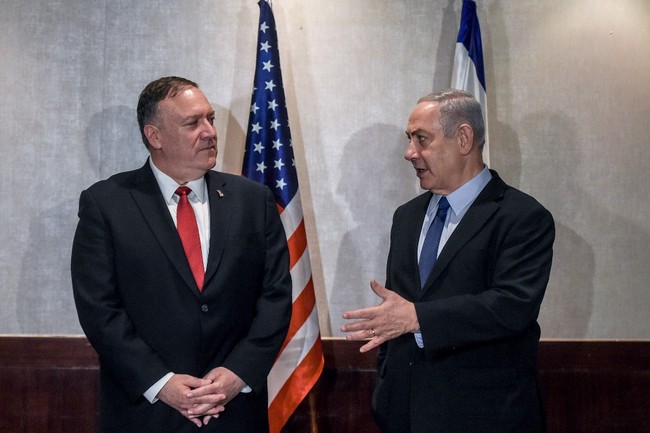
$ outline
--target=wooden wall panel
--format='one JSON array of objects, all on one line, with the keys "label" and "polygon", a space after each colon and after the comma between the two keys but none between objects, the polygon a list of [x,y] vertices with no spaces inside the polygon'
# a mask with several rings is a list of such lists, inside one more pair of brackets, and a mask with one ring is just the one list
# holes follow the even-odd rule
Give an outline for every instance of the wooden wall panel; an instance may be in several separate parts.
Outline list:
[{"label": "wooden wall panel", "polygon": [[650,433],[650,342],[630,341],[546,341],[541,343],[539,360],[540,366],[540,381],[545,401],[549,432],[622,433]]},{"label": "wooden wall panel", "polygon": [[286,426],[283,433],[304,433],[308,432],[319,433],[333,432],[338,433],[380,433],[373,421],[370,406],[370,397],[374,388],[376,372],[375,365],[375,352],[364,354],[358,353],[359,343],[354,343],[343,340],[330,340],[323,340],[323,345],[325,357],[325,368],[323,374],[310,395],[300,406]]},{"label": "wooden wall panel", "polygon": [[[636,341],[542,341],[540,349],[540,381],[546,404],[550,433],[650,433],[650,342]],[[98,408],[98,357],[83,337],[0,337],[0,433],[95,433]],[[324,373],[312,392],[290,420],[283,433],[380,433],[371,418],[369,405],[375,378],[374,353],[362,354],[358,352],[359,343],[329,339],[324,341],[326,361]]]},{"label": "wooden wall panel", "polygon": [[96,354],[84,338],[10,337],[0,337],[0,433],[91,433],[96,431],[96,425],[98,409],[98,363]]}]

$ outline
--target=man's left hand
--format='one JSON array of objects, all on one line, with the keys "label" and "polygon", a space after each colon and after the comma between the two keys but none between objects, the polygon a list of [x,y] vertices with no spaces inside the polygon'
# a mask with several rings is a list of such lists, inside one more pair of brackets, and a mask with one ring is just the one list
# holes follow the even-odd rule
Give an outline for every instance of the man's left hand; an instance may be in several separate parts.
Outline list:
[{"label": "man's left hand", "polygon": [[[187,397],[196,404],[188,413],[194,416],[203,416],[203,424],[207,425],[210,420],[213,416],[209,412],[216,406],[224,406],[241,392],[245,385],[244,381],[238,376],[227,368],[221,367],[217,367],[209,372],[204,378],[212,382],[208,385],[194,389],[186,395]],[[221,397],[225,395],[225,399],[221,398],[215,401],[215,396]]]}]

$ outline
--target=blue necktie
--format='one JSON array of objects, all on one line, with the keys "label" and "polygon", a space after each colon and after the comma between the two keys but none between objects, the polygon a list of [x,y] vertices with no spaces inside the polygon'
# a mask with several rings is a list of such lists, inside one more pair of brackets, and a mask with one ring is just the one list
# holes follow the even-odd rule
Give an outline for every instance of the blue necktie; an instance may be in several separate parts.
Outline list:
[{"label": "blue necktie", "polygon": [[421,287],[423,287],[436,261],[441,236],[448,210],[450,206],[446,197],[442,197],[438,203],[438,208],[434,220],[430,226],[426,235],[420,255],[419,267]]}]

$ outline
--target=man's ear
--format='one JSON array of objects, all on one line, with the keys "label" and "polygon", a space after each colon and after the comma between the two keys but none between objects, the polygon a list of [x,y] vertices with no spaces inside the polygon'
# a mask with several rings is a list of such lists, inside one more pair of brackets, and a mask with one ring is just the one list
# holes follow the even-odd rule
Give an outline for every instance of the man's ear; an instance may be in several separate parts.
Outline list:
[{"label": "man's ear", "polygon": [[144,126],[143,130],[149,144],[153,149],[160,149],[161,147],[160,140],[160,136],[158,127],[148,124]]},{"label": "man's ear", "polygon": [[462,155],[468,155],[472,150],[474,146],[474,133],[472,127],[468,124],[463,123],[459,126],[457,134],[458,141],[460,150]]}]

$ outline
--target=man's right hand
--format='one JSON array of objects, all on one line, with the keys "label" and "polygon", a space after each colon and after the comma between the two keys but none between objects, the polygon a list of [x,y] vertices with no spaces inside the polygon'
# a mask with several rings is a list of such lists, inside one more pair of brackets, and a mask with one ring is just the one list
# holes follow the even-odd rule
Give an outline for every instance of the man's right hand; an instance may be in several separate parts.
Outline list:
[{"label": "man's right hand", "polygon": [[[198,405],[194,403],[188,398],[188,394],[194,389],[212,384],[212,380],[197,378],[189,375],[179,374],[174,374],[166,384],[162,388],[157,396],[161,401],[179,411],[185,417],[199,427],[203,426],[202,425],[201,417],[208,416],[216,416],[225,409],[223,403],[227,396],[223,394],[216,394],[211,396],[211,402]],[[188,409],[192,409],[193,415],[188,414]]]}]

